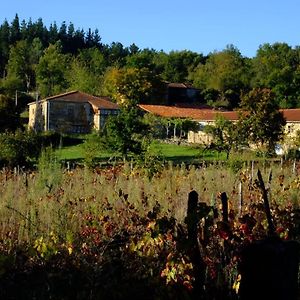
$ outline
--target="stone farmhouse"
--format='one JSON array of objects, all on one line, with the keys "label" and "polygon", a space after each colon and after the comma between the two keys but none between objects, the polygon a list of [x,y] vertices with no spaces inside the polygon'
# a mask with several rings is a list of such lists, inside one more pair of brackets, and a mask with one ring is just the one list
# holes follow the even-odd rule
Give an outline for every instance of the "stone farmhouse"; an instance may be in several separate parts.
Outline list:
[{"label": "stone farmhouse", "polygon": [[[207,107],[187,106],[182,106],[148,105],[142,105],[141,103],[140,108],[145,111],[161,117],[170,118],[189,118],[198,123],[199,124],[197,132],[190,130],[187,135],[187,140],[189,143],[208,144],[211,142],[211,137],[203,131],[206,125],[213,125],[218,114],[229,120],[234,122],[238,120],[238,111],[221,111],[212,109]],[[292,147],[293,141],[298,131],[300,131],[300,109],[284,109],[280,111],[282,111],[284,116],[286,120],[285,132],[285,136],[283,142],[281,146],[284,152],[288,149]]]},{"label": "stone farmhouse", "polygon": [[37,131],[53,131],[63,133],[87,133],[94,129],[99,130],[103,127],[108,116],[118,114],[119,109],[117,104],[112,102],[106,97],[97,97],[78,91],[72,91],[66,93],[60,94],[37,101],[29,103],[29,122],[28,127]]}]

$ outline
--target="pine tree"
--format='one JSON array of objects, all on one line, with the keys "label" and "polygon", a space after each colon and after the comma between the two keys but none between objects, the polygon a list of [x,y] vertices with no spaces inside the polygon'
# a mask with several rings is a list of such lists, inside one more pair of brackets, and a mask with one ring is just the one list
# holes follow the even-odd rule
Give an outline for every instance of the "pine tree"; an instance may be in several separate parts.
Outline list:
[{"label": "pine tree", "polygon": [[9,55],[9,49],[10,43],[9,45],[10,39],[10,27],[8,22],[5,18],[5,20],[1,26],[0,27],[0,78],[3,77],[5,77],[5,67],[7,63]]},{"label": "pine tree", "polygon": [[52,23],[54,24],[51,23],[49,29],[48,36],[48,40],[49,44],[53,44],[58,41],[59,37],[58,36],[58,28],[56,22]]},{"label": "pine tree", "polygon": [[19,23],[19,19],[18,14],[16,14],[14,19],[11,24],[10,33],[10,43],[13,44],[21,39],[20,27]]}]

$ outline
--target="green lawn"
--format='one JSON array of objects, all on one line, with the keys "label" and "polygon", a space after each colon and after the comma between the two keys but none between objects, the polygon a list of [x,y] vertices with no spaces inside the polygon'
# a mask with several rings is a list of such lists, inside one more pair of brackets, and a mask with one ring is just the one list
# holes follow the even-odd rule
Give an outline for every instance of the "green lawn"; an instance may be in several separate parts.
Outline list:
[{"label": "green lawn", "polygon": [[227,158],[224,152],[220,154],[214,151],[203,151],[203,148],[197,147],[193,145],[182,145],[172,144],[159,142],[155,142],[152,144],[153,150],[161,154],[166,160],[179,161],[184,161],[199,160],[203,159],[207,160],[214,159],[220,159],[222,160]]},{"label": "green lawn", "polygon": [[[56,154],[59,160],[64,160],[83,161],[85,157],[89,155],[89,149],[86,149],[84,143],[80,143],[82,144],[73,145],[61,148],[56,150]],[[100,160],[110,159],[109,158],[114,154],[109,152],[101,150],[99,150],[95,152],[95,157]]]},{"label": "green lawn", "polygon": [[[216,152],[211,151],[207,151],[203,152],[201,148],[193,146],[185,145],[180,145],[168,143],[164,143],[159,141],[154,141],[150,148],[152,153],[162,156],[164,159],[172,161],[186,161],[219,159],[223,160],[226,156],[222,153],[220,154]],[[104,161],[114,156],[114,154],[100,149],[99,150],[87,148],[84,142],[84,138],[82,138],[72,145],[65,146],[60,149],[56,150],[56,154],[59,160],[74,161],[82,162],[86,157],[90,155],[94,155],[97,160]]]}]

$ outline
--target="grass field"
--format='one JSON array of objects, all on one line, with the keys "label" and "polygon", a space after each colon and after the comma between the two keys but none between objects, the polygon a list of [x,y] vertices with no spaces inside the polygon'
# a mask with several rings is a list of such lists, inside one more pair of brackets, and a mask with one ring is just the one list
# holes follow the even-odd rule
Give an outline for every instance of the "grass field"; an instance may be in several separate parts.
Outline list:
[{"label": "grass field", "polygon": [[[154,141],[150,147],[150,151],[154,154],[159,154],[163,159],[172,161],[183,162],[197,160],[201,159],[210,160],[225,160],[226,157],[225,153],[220,153],[213,151],[204,151],[199,147],[187,145],[179,145],[175,143],[164,143],[160,141]],[[72,161],[82,162],[86,156],[92,153],[97,161],[101,161],[106,160],[117,155],[114,153],[106,150],[100,149],[91,149],[84,143],[85,141],[84,137],[79,137],[75,143],[70,145],[65,146],[57,150],[56,154],[59,160]]]}]

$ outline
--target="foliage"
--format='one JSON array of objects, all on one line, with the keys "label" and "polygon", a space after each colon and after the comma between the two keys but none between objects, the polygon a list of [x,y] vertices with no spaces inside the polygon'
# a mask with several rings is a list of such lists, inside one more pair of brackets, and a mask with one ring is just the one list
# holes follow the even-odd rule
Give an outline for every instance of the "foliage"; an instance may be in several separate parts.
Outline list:
[{"label": "foliage", "polygon": [[39,63],[37,67],[37,84],[42,97],[44,97],[57,94],[65,90],[67,86],[66,75],[66,66],[67,58],[62,52],[60,43],[56,43],[58,44],[51,45],[45,50],[43,55],[40,59]]},{"label": "foliage", "polygon": [[166,128],[165,130],[166,119],[151,113],[145,113],[143,117],[145,122],[145,123],[149,125],[151,129],[151,134],[153,139],[162,139],[166,137]]},{"label": "foliage", "polygon": [[198,124],[189,118],[167,118],[154,115],[155,114],[147,113],[143,116],[145,121],[151,128],[151,133],[153,138],[160,139],[165,139],[170,137],[171,133],[173,134],[173,138],[176,139],[177,136],[180,139],[187,136],[188,131],[197,129]]},{"label": "foliage", "polygon": [[298,101],[299,99],[299,79],[298,81],[299,73],[299,49],[294,49],[285,43],[275,43],[271,45],[267,43],[259,47],[257,54],[252,63],[254,76],[253,81],[253,87],[263,87],[271,89],[274,93],[275,99],[278,105],[283,108],[291,108],[299,105]]},{"label": "foliage", "polygon": [[214,125],[209,125],[205,126],[205,132],[212,136],[212,141],[208,148],[215,149],[219,152],[225,151],[228,160],[231,149],[237,150],[241,143],[237,125],[231,121],[222,116],[217,115]]},{"label": "foliage", "polygon": [[91,48],[87,49],[81,50],[77,56],[72,58],[70,66],[66,76],[71,90],[79,90],[87,93],[94,94],[100,94],[101,88],[101,84],[102,78],[106,68],[107,63],[103,54],[98,48]]},{"label": "foliage", "polygon": [[199,64],[204,62],[204,58],[202,54],[200,54],[187,50],[182,51],[170,51],[169,54],[164,53],[160,52],[157,56],[155,62],[162,70],[161,75],[164,80],[168,82],[187,82],[188,78],[189,70],[193,70]]},{"label": "foliage", "polygon": [[[140,169],[132,169],[127,165],[104,169],[84,170],[79,168],[71,171],[56,170],[59,179],[55,188],[44,190],[45,186],[36,185],[40,177],[53,162],[45,151],[39,171],[17,175],[7,170],[1,170],[0,175],[2,201],[0,212],[2,229],[0,235],[0,295],[2,299],[15,298],[56,298],[98,299],[103,298],[122,299],[126,298],[161,299],[195,299],[196,280],[195,266],[189,248],[186,213],[188,193],[196,186],[202,200],[197,206],[197,239],[204,262],[205,288],[202,295],[209,299],[237,299],[239,292],[241,251],[247,246],[263,239],[269,233],[261,197],[261,191],[250,169],[244,167],[236,174],[219,165],[198,168],[172,165],[159,170],[151,179]],[[291,175],[290,166],[273,166],[273,175],[269,188],[269,193],[276,232],[283,241],[300,240],[299,231],[300,222],[299,203],[299,174]],[[224,220],[224,213],[220,193],[226,190],[229,199],[228,210],[228,221]],[[242,184],[242,206],[237,191]]]},{"label": "foliage", "polygon": [[22,40],[18,41],[15,45],[11,47],[7,67],[7,76],[4,82],[4,87],[8,88],[12,86],[11,81],[18,79],[20,83],[15,89],[22,91],[26,91],[33,90],[36,85],[35,81],[35,77],[36,67],[42,54],[42,46],[41,41],[36,37],[30,44],[28,41]]},{"label": "foliage", "polygon": [[110,67],[104,77],[104,88],[103,93],[109,96],[121,105],[126,106],[133,106],[139,103],[144,103],[150,100],[155,89],[158,84],[158,79],[156,75],[152,73],[149,69],[145,68],[137,69],[139,68],[111,68]]},{"label": "foliage", "polygon": [[[218,101],[223,100],[230,109],[238,106],[240,99],[240,93],[245,87],[249,85],[249,72],[246,59],[242,57],[238,49],[232,46],[228,46],[225,50],[218,52],[211,53],[204,64],[199,64],[195,70],[190,74],[190,78],[193,82],[195,86],[203,90],[211,90],[218,91],[219,93]],[[213,104],[213,101],[208,103]],[[207,100],[213,100],[212,98]]]},{"label": "foliage", "polygon": [[196,130],[198,127],[197,123],[192,120],[193,119],[187,118],[167,118],[164,123],[166,128],[167,127],[169,128],[167,129],[172,131],[173,128],[173,138],[176,139],[177,133],[179,131],[178,137],[180,141],[183,138],[181,137],[187,136],[188,131],[191,130]]},{"label": "foliage", "polygon": [[295,148],[298,148],[299,150],[300,146],[300,130],[297,130],[295,136],[293,138],[293,142],[292,146]]},{"label": "foliage", "polygon": [[1,165],[15,166],[20,165],[18,166],[23,166],[28,164],[31,158],[37,158],[39,151],[38,149],[40,146],[37,140],[37,136],[32,133],[25,134],[20,131],[16,131],[16,133],[2,133],[0,136],[0,155]]},{"label": "foliage", "polygon": [[260,88],[251,90],[248,94],[244,95],[241,105],[245,112],[240,117],[240,123],[241,129],[248,137],[249,142],[255,144],[259,147],[265,148],[269,153],[274,153],[275,149],[275,144],[283,137],[283,129],[286,122],[283,116],[283,113],[278,110],[278,106],[274,98],[274,93],[267,89],[258,89]]},{"label": "foliage", "polygon": [[31,131],[25,132],[18,130],[14,133],[7,132],[0,134],[0,164],[3,166],[15,167],[16,166],[31,166],[38,158],[43,148],[51,145],[58,146],[59,142],[59,136],[56,134],[37,134]]},{"label": "foliage", "polygon": [[87,136],[83,145],[83,157],[85,166],[89,167],[93,167],[95,163],[95,160],[100,150],[101,152],[101,136],[96,132],[93,133]]},{"label": "foliage", "polygon": [[59,185],[62,177],[61,168],[61,166],[52,148],[53,147],[45,147],[47,148],[43,149],[39,157],[37,166],[38,172],[39,170],[36,182],[36,187],[41,190],[43,191],[43,190],[49,193]]},{"label": "foliage", "polygon": [[144,121],[138,109],[135,107],[127,108],[129,107],[123,107],[118,115],[113,117],[109,118],[105,126],[104,131],[104,138],[103,145],[109,149],[115,151],[125,157],[131,154],[139,155],[143,153],[147,147],[149,134],[149,127]]},{"label": "foliage", "polygon": [[20,127],[20,117],[14,102],[12,99],[4,95],[0,95],[0,132],[4,132],[5,130],[12,131]]}]

